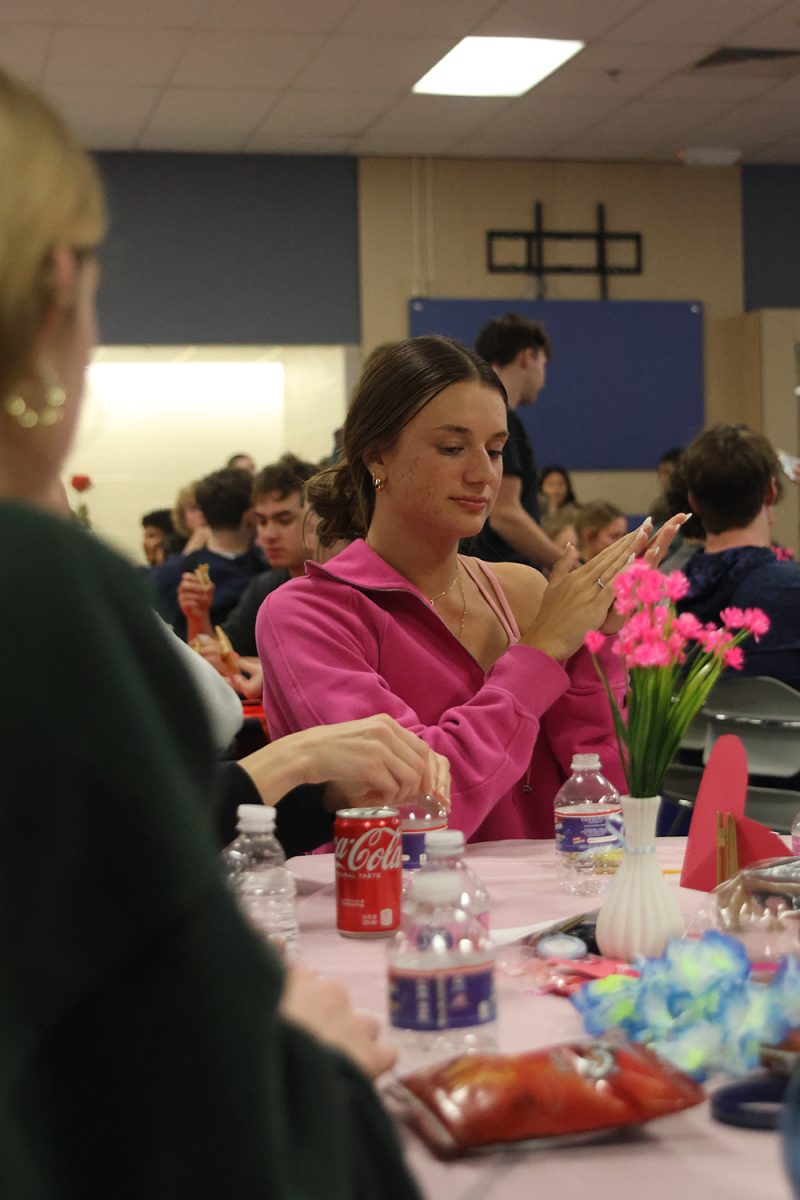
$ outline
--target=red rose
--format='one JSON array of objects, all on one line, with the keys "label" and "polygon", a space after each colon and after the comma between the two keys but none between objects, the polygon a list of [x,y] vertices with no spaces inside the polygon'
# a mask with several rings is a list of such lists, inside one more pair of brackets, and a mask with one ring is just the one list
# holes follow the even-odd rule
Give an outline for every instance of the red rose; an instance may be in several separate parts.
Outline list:
[{"label": "red rose", "polygon": [[81,493],[90,489],[92,485],[91,479],[88,475],[76,474],[71,477],[71,485],[77,492]]}]

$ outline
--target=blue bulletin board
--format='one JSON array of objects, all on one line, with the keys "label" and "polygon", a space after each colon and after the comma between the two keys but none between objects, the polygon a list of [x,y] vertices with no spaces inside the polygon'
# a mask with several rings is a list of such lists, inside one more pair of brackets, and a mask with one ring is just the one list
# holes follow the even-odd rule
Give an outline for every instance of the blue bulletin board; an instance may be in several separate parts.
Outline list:
[{"label": "blue bulletin board", "polygon": [[654,469],[663,451],[687,444],[704,426],[703,351],[703,305],[683,302],[466,300],[416,298],[409,302],[410,336],[438,333],[472,345],[478,332],[490,319],[509,311],[543,322],[553,345],[553,358],[547,372],[547,384],[535,406],[517,410],[534,443],[538,464],[556,462],[574,470]]}]

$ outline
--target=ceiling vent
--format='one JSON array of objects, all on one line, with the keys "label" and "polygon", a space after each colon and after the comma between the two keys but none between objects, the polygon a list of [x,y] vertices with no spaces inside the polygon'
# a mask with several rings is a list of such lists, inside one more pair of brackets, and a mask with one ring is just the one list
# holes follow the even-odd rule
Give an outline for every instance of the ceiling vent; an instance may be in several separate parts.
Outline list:
[{"label": "ceiling vent", "polygon": [[723,47],[697,62],[690,73],[701,71],[723,74],[727,77],[754,79],[789,79],[800,72],[800,48],[791,50],[768,48],[742,47]]}]

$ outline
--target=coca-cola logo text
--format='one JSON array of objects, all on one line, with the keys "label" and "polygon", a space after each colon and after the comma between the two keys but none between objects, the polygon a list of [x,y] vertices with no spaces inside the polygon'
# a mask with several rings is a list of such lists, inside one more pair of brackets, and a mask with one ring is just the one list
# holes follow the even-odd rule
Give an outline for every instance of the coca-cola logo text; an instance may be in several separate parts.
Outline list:
[{"label": "coca-cola logo text", "polygon": [[335,853],[337,869],[360,873],[399,869],[402,865],[402,846],[399,831],[386,827],[374,827],[365,831],[355,838],[339,837],[336,842]]}]

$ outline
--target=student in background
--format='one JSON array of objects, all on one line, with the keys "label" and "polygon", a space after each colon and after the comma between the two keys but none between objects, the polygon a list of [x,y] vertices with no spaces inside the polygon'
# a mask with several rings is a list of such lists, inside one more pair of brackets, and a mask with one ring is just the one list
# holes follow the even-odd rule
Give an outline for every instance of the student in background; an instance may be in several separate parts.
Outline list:
[{"label": "student in background", "polygon": [[627,519],[620,509],[610,503],[603,501],[595,501],[582,506],[575,518],[574,524],[577,537],[578,550],[583,561],[587,562],[627,533]]},{"label": "student in background", "polygon": [[[220,623],[234,650],[239,656],[256,656],[255,623],[258,611],[266,596],[291,578],[302,575],[308,554],[304,539],[305,504],[303,494],[304,485],[317,471],[316,466],[287,453],[278,461],[262,469],[253,481],[252,502],[256,543],[269,563],[269,568],[253,578],[228,616]],[[210,617],[215,588],[204,588],[193,573],[184,572],[178,590],[178,602],[185,617],[193,617],[199,633],[213,639],[214,633]]]},{"label": "student in background", "polygon": [[148,567],[155,567],[160,566],[171,551],[175,534],[170,509],[158,509],[145,514],[141,519],[143,533],[142,548]]},{"label": "student in background", "polygon": [[480,534],[469,545],[470,552],[487,561],[520,563],[545,568],[553,567],[562,552],[541,528],[538,495],[538,477],[531,441],[517,413],[518,408],[535,404],[545,383],[546,370],[552,351],[546,332],[540,323],[509,313],[489,322],[479,333],[475,346],[477,354],[490,364],[503,385],[508,403],[508,438],[503,449],[503,472],[494,508]]},{"label": "student in background", "polygon": [[706,534],[704,548],[698,548],[682,568],[691,585],[687,596],[677,603],[679,611],[692,613],[702,621],[718,623],[723,608],[761,608],[771,620],[770,631],[757,640],[749,640],[743,648],[743,673],[772,676],[800,690],[800,566],[791,561],[779,561],[771,544],[771,513],[778,496],[779,465],[774,449],[766,438],[744,426],[718,425],[702,433],[685,449],[680,462],[692,510],[700,519]]},{"label": "student in background", "polygon": [[265,568],[265,560],[260,550],[253,545],[254,535],[250,476],[244,471],[225,468],[200,479],[196,491],[197,502],[208,525],[209,534],[206,546],[191,553],[171,558],[155,571],[152,582],[158,596],[160,611],[180,637],[186,638],[186,619],[180,607],[178,591],[182,576],[205,563],[214,588],[210,611],[211,625],[220,624],[233,609],[250,581]]}]

